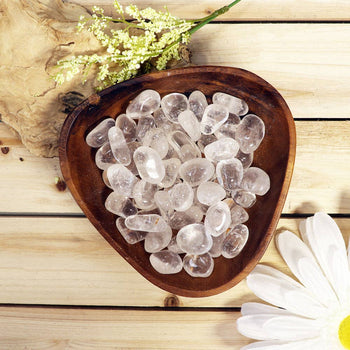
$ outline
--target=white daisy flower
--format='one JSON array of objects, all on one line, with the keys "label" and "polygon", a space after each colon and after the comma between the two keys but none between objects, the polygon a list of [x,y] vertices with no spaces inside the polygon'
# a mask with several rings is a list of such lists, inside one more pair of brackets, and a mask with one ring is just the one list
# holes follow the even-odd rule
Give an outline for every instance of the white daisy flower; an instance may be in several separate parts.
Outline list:
[{"label": "white daisy flower", "polygon": [[298,282],[270,266],[258,265],[247,278],[248,287],[260,298],[264,301],[276,306],[271,306],[259,303],[247,303],[242,305],[242,316],[237,321],[238,331],[243,335],[260,341],[245,346],[240,350],[338,350],[350,349],[350,244],[347,252],[343,237],[337,225],[331,217],[324,213],[317,213],[313,216],[301,222],[299,229],[303,240],[299,239],[296,235],[288,231],[279,234],[276,239],[278,249],[291,271],[299,281]]}]

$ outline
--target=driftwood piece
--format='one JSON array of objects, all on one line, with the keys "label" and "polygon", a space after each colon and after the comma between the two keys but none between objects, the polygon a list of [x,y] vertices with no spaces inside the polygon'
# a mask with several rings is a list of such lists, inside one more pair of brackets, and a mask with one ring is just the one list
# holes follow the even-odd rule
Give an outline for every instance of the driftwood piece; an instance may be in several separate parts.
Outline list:
[{"label": "driftwood piece", "polygon": [[19,134],[24,145],[35,155],[50,157],[58,155],[57,143],[60,130],[63,122],[71,108],[93,92],[92,78],[84,86],[80,82],[80,76],[59,87],[51,77],[52,72],[50,68],[56,64],[57,60],[73,54],[86,53],[90,50],[98,50],[99,45],[96,39],[88,32],[76,33],[76,25],[81,15],[88,15],[87,10],[80,6],[64,3],[60,0],[1,0],[0,5],[0,119],[10,126]]}]

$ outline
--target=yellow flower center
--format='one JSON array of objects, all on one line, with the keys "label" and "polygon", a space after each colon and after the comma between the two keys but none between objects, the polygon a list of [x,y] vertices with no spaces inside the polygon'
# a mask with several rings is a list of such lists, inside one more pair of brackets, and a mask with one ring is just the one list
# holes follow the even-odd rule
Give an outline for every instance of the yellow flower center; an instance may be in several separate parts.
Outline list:
[{"label": "yellow flower center", "polygon": [[339,327],[338,333],[339,339],[341,343],[345,349],[350,349],[350,315],[349,315],[342,321]]}]

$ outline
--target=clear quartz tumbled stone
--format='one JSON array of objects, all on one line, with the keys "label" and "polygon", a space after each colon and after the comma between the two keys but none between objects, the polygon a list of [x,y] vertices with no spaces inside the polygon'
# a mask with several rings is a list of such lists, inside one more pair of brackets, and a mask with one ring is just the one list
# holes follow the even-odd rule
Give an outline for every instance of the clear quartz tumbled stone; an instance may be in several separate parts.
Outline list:
[{"label": "clear quartz tumbled stone", "polygon": [[210,180],[214,174],[215,169],[212,163],[208,160],[204,158],[197,158],[187,161],[180,166],[179,174],[181,178],[191,186],[195,187],[206,181]]},{"label": "clear quartz tumbled stone", "polygon": [[170,216],[169,223],[172,229],[177,230],[178,230],[188,225],[201,222],[203,218],[203,212],[198,206],[194,205],[184,212],[176,211]]},{"label": "clear quartz tumbled stone", "polygon": [[243,118],[241,122],[238,126],[236,131],[236,135],[235,137],[238,142],[240,146],[241,151],[245,153],[250,153],[255,151],[259,146],[264,137],[265,133],[265,126],[263,121],[257,116],[253,114],[248,114]]},{"label": "clear quartz tumbled stone", "polygon": [[126,110],[126,115],[133,119],[142,117],[143,116],[149,115],[155,111],[159,108],[161,99],[159,93],[156,91],[148,89],[143,91],[131,101]]},{"label": "clear quartz tumbled stone", "polygon": [[154,196],[158,189],[157,185],[153,184],[150,183],[142,179],[136,183],[133,189],[133,197],[138,208],[146,210],[150,210],[155,208],[155,205]]},{"label": "clear quartz tumbled stone", "polygon": [[254,158],[253,152],[248,154],[244,153],[240,150],[239,150],[236,156],[237,159],[240,160],[243,166],[243,169],[248,169],[251,165],[253,161],[253,156]]},{"label": "clear quartz tumbled stone", "polygon": [[169,196],[172,206],[175,210],[183,212],[190,208],[193,204],[194,193],[192,188],[188,183],[184,182],[185,183],[179,183],[173,186],[169,191]]},{"label": "clear quartz tumbled stone", "polygon": [[201,126],[201,132],[206,135],[212,134],[219,129],[221,125],[223,125],[228,118],[229,114],[227,108],[221,105],[216,104],[212,104],[207,106],[204,112],[203,117],[201,121],[200,128]]},{"label": "clear quartz tumbled stone", "polygon": [[163,163],[165,168],[165,175],[161,182],[159,184],[160,187],[168,188],[172,186],[175,182],[178,175],[179,169],[181,165],[181,161],[177,158],[172,158],[164,160],[163,159]]},{"label": "clear quartz tumbled stone", "polygon": [[162,274],[173,274],[177,273],[181,271],[183,266],[182,260],[180,256],[174,252],[165,250],[166,251],[161,251],[154,253],[150,255],[150,262],[153,268],[158,272]]},{"label": "clear quartz tumbled stone", "polygon": [[108,140],[104,145],[97,150],[95,157],[95,162],[97,167],[102,170],[106,170],[112,165],[116,163],[117,163],[117,161],[114,156],[109,143]]},{"label": "clear quartz tumbled stone", "polygon": [[172,237],[172,231],[169,225],[163,231],[157,232],[148,232],[148,233],[145,239],[144,246],[145,251],[149,253],[153,253],[158,252],[167,247]]},{"label": "clear quartz tumbled stone", "polygon": [[234,158],[237,154],[239,149],[239,145],[238,142],[231,138],[224,137],[226,138],[221,138],[218,140],[208,145],[204,148],[204,153],[206,158],[213,162],[220,162],[218,161]]},{"label": "clear quartz tumbled stone", "polygon": [[120,128],[123,133],[126,142],[131,142],[136,140],[136,124],[134,120],[130,118],[125,114],[120,114],[116,119],[115,126]]},{"label": "clear quartz tumbled stone", "polygon": [[168,137],[169,143],[173,149],[174,149],[181,161],[185,161],[189,159],[186,159],[186,158],[189,152],[192,155],[191,158],[200,158],[201,154],[200,150],[196,144],[191,139],[188,135],[181,131],[177,130],[176,130],[172,132],[171,132]]},{"label": "clear quartz tumbled stone", "polygon": [[130,244],[134,244],[139,242],[145,239],[147,232],[141,231],[131,230],[125,226],[125,219],[121,217],[119,217],[116,221],[116,226],[119,232],[123,237],[126,241],[126,242]]},{"label": "clear quartz tumbled stone", "polygon": [[251,167],[245,171],[242,182],[241,183],[241,188],[245,190],[261,196],[266,194],[269,190],[270,188],[270,179],[267,173],[263,170],[259,168],[255,167]]},{"label": "clear quartz tumbled stone", "polygon": [[117,161],[125,166],[130,164],[131,162],[131,156],[130,151],[125,140],[124,135],[121,129],[117,127],[113,127],[109,129],[108,133],[108,137],[111,149],[114,156]]},{"label": "clear quartz tumbled stone", "polygon": [[219,139],[223,137],[228,137],[234,139],[235,139],[236,130],[240,122],[240,118],[238,116],[231,114],[229,114],[229,116],[226,122],[214,133],[217,138]]},{"label": "clear quartz tumbled stone", "polygon": [[228,206],[225,202],[221,201],[209,207],[205,217],[204,224],[206,232],[211,235],[215,237],[220,235],[226,231],[229,227],[231,223],[231,214],[230,210]]},{"label": "clear quartz tumbled stone", "polygon": [[133,157],[134,161],[139,172],[140,177],[146,181],[155,184],[159,184],[163,179],[165,175],[165,168],[163,163],[158,153],[154,149],[144,146],[142,146],[135,150]]},{"label": "clear quartz tumbled stone", "polygon": [[148,131],[156,127],[155,124],[154,118],[150,115],[146,116],[142,116],[138,121],[138,123],[136,129],[136,137],[138,141],[143,142],[143,140]]},{"label": "clear quartz tumbled stone", "polygon": [[203,182],[198,186],[196,194],[199,202],[208,206],[210,206],[224,199],[226,195],[226,191],[217,183],[213,182]]},{"label": "clear quartz tumbled stone", "polygon": [[107,171],[107,176],[110,183],[114,191],[119,194],[128,197],[132,197],[133,189],[138,180],[134,174],[124,166],[121,164],[114,164],[109,167]]},{"label": "clear quartz tumbled stone", "polygon": [[179,230],[177,237],[177,243],[180,249],[190,254],[194,254],[198,255],[203,254],[209,251],[212,245],[212,237],[208,234],[206,232],[203,224],[199,223],[191,224],[186,226]]},{"label": "clear quartz tumbled stone", "polygon": [[169,145],[167,137],[165,133],[162,129],[158,128],[152,128],[146,133],[143,139],[143,145],[151,148],[157,151],[161,159],[165,158],[168,153],[169,149]]},{"label": "clear quartz tumbled stone", "polygon": [[226,258],[230,259],[236,257],[243,249],[248,239],[249,235],[249,231],[247,226],[245,225],[240,224],[231,229],[228,233],[225,238],[222,245],[222,255]]},{"label": "clear quartz tumbled stone", "polygon": [[166,116],[170,121],[174,123],[178,123],[178,118],[179,114],[185,110],[189,109],[189,103],[187,98],[184,94],[178,93],[170,93],[162,98],[161,102],[161,106],[162,110]]},{"label": "clear quartz tumbled stone", "polygon": [[107,210],[115,214],[124,218],[128,216],[137,214],[137,209],[133,203],[130,198],[122,196],[118,193],[112,192],[107,198],[105,202],[105,206]]},{"label": "clear quartz tumbled stone", "polygon": [[227,160],[223,160],[218,163],[216,167],[216,173],[219,184],[225,188],[226,190],[231,191],[239,187],[243,177],[243,167],[241,162],[237,158]]},{"label": "clear quartz tumbled stone", "polygon": [[171,202],[169,192],[162,190],[164,191],[159,191],[155,193],[154,198],[156,204],[163,218],[167,221],[169,221],[174,212],[174,209]]},{"label": "clear quartz tumbled stone", "polygon": [[167,247],[168,250],[172,252],[177,254],[181,254],[186,253],[178,247],[176,240],[176,236],[173,236],[170,242]]},{"label": "clear quartz tumbled stone", "polygon": [[200,277],[205,278],[210,276],[213,271],[214,267],[214,261],[210,254],[208,253],[204,253],[206,254],[198,255],[194,255],[188,254],[184,257],[183,262],[183,266],[185,270],[190,276],[195,277]]},{"label": "clear quartz tumbled stone", "polygon": [[89,133],[86,137],[86,142],[89,146],[94,148],[98,148],[102,146],[107,142],[108,138],[108,130],[115,125],[115,120],[111,118],[107,118],[101,122],[92,130]]},{"label": "clear quartz tumbled stone", "polygon": [[244,208],[249,208],[253,206],[255,204],[256,200],[256,196],[254,193],[241,189],[236,189],[231,192],[233,200],[239,205]]},{"label": "clear quartz tumbled stone", "polygon": [[125,225],[130,229],[135,230],[153,232],[164,232],[168,230],[169,226],[161,216],[156,214],[140,214],[139,212],[139,214],[127,217],[125,221]]},{"label": "clear quartz tumbled stone", "polygon": [[222,105],[226,107],[229,111],[229,112],[238,116],[242,116],[246,114],[248,111],[248,107],[247,103],[243,100],[231,95],[225,93],[219,92],[213,94],[213,103]]},{"label": "clear quartz tumbled stone", "polygon": [[201,91],[197,90],[194,90],[190,95],[188,101],[189,99],[189,106],[190,110],[194,113],[199,122],[202,118],[203,117],[204,111],[208,104],[206,97]]},{"label": "clear quartz tumbled stone", "polygon": [[249,216],[247,212],[244,208],[237,204],[235,202],[232,198],[227,198],[223,201],[229,206],[231,214],[231,227],[244,223],[249,220]]},{"label": "clear quartz tumbled stone", "polygon": [[202,152],[204,152],[204,148],[208,145],[217,140],[217,137],[214,135],[213,134],[207,135],[202,134],[200,138],[197,142],[197,144],[199,148]]},{"label": "clear quartz tumbled stone", "polygon": [[213,241],[213,243],[212,247],[209,251],[209,254],[214,258],[218,257],[222,255],[222,248],[223,242],[226,236],[226,232],[225,232],[220,235],[215,237],[214,236],[212,237]]},{"label": "clear quartz tumbled stone", "polygon": [[200,138],[201,134],[200,128],[200,124],[197,118],[194,113],[190,110],[186,110],[182,112],[181,112],[178,117],[178,121],[182,128],[183,128],[193,141],[197,141]]}]

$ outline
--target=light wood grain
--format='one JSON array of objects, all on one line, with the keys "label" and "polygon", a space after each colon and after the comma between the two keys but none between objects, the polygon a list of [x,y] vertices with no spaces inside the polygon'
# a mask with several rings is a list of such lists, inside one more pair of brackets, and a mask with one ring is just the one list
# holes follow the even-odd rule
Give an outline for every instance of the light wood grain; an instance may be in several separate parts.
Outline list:
[{"label": "light wood grain", "polygon": [[0,346],[1,350],[40,349],[87,350],[91,349],[108,350],[144,349],[181,350],[196,349],[211,350],[238,349],[250,341],[238,333],[235,325],[236,319],[240,316],[239,312],[172,311],[116,310],[102,310],[39,308],[21,308],[1,307],[0,312]]},{"label": "light wood grain", "polygon": [[[172,305],[198,307],[239,307],[243,302],[258,300],[247,288],[245,281],[228,291],[212,297],[200,298],[174,298],[166,292],[154,286],[140,275],[111,248],[85,218],[7,218],[1,217],[0,249],[1,253],[0,266],[0,303],[72,305],[138,306],[157,306]],[[275,267],[289,274],[289,271],[276,250],[274,243],[271,243],[261,262]],[[281,219],[278,228],[278,232],[284,229],[288,229],[296,233],[299,220],[291,219]],[[347,243],[350,236],[350,219],[336,219]]]},{"label": "light wood grain", "polygon": [[[243,0],[230,11],[219,18],[221,20],[246,21],[263,20],[261,21],[284,20],[306,20],[310,21],[319,20],[348,20],[350,17],[350,3],[346,0],[321,1],[317,0],[305,0],[301,2],[294,0],[285,0],[281,1],[277,0]],[[191,2],[184,0],[171,0],[158,1],[150,0],[146,1],[140,0],[126,1],[124,0],[119,2],[124,6],[132,3],[138,5],[141,9],[150,6],[156,9],[163,10],[165,5],[173,15],[183,18],[200,18],[206,16],[210,13],[219,8],[232,2],[228,0],[204,0]],[[88,9],[91,9],[93,5],[98,5],[104,8],[109,16],[113,13],[113,0],[63,0],[66,2],[70,2],[82,5]]]},{"label": "light wood grain", "polygon": [[[295,168],[290,189],[284,209],[284,213],[313,213],[318,210],[322,210],[332,213],[350,213],[350,205],[349,175],[350,171],[350,121],[300,121],[295,123],[297,128],[297,150]],[[21,213],[25,212],[40,213],[81,213],[80,209],[68,191],[60,192],[55,185],[55,176],[60,176],[58,159],[48,159],[35,157],[29,154],[14,138],[6,127],[0,123],[0,140],[7,140],[10,150],[6,156],[0,151],[0,162],[2,171],[0,173],[0,191],[2,199],[0,203],[0,212],[8,212]],[[22,156],[23,161],[19,161]]]}]

